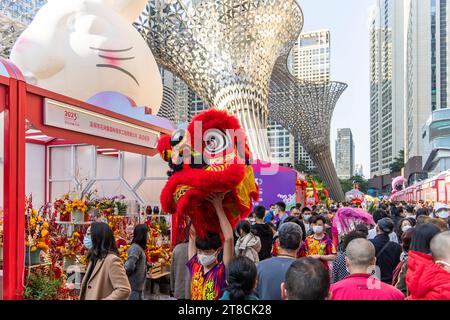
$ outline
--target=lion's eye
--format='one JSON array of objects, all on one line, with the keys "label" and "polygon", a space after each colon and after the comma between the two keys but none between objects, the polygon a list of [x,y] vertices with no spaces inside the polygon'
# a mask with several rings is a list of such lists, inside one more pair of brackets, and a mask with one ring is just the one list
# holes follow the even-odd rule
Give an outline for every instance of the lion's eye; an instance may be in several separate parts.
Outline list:
[{"label": "lion's eye", "polygon": [[225,133],[217,129],[211,129],[206,132],[204,136],[205,146],[205,150],[209,153],[213,154],[222,152],[227,149],[230,145],[231,141],[230,137]]},{"label": "lion's eye", "polygon": [[185,129],[178,129],[172,134],[170,142],[170,145],[173,147],[177,145],[182,141],[185,136],[186,132]]}]

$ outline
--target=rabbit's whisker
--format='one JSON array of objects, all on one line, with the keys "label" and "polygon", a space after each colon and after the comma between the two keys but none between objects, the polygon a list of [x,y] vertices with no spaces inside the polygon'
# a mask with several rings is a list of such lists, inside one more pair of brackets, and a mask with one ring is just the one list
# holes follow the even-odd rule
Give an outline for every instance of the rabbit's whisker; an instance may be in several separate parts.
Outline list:
[{"label": "rabbit's whisker", "polygon": [[124,52],[132,50],[135,47],[131,47],[126,49],[104,49],[100,48],[90,47],[90,49],[95,50],[106,52]]},{"label": "rabbit's whisker", "polygon": [[97,64],[96,66],[100,68],[111,68],[120,71],[124,73],[130,77],[135,81],[138,86],[140,86],[140,85],[136,78],[133,74],[126,70],[120,67],[112,65],[106,64]]},{"label": "rabbit's whisker", "polygon": [[124,58],[118,57],[113,57],[109,56],[99,55],[100,58],[102,58],[110,60],[123,60],[121,61],[128,60],[132,60],[136,58],[134,57],[122,57]]}]

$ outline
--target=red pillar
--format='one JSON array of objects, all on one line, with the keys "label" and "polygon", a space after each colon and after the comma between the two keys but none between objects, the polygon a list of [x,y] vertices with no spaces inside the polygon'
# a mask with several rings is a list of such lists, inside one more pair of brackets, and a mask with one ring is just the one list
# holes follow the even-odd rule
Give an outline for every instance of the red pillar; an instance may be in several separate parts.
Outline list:
[{"label": "red pillar", "polygon": [[21,299],[21,294],[23,289],[24,277],[25,223],[25,111],[26,85],[20,73],[15,66],[8,61],[0,60],[10,74],[9,91],[5,101],[4,128],[5,132],[4,139],[4,239],[4,260],[3,299],[8,300]]}]

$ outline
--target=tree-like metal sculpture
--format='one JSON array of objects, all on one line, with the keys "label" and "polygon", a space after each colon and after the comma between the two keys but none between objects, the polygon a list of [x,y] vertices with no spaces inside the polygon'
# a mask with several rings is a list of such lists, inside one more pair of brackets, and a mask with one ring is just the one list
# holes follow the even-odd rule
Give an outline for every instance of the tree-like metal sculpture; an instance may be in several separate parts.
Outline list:
[{"label": "tree-like metal sculpture", "polygon": [[209,105],[228,110],[238,117],[249,138],[249,144],[254,156],[262,160],[269,160],[269,148],[267,135],[269,82],[275,62],[285,47],[298,37],[303,25],[303,14],[296,0],[151,0],[144,12],[136,23],[136,27],[147,40],[158,63],[185,81]]},{"label": "tree-like metal sculpture", "polygon": [[46,2],[46,0],[24,0],[20,1],[10,0],[0,0],[0,56],[8,58],[12,47],[18,37],[32,20],[38,11]]},{"label": "tree-like metal sculpture", "polygon": [[271,80],[270,87],[269,107],[271,118],[282,125],[298,138],[310,156],[318,170],[321,177],[327,185],[330,191],[330,196],[337,201],[344,201],[345,197],[332,160],[330,145],[330,131],[332,115],[338,99],[347,87],[345,83],[335,82],[315,82],[299,81],[287,70],[287,51],[276,62]]}]

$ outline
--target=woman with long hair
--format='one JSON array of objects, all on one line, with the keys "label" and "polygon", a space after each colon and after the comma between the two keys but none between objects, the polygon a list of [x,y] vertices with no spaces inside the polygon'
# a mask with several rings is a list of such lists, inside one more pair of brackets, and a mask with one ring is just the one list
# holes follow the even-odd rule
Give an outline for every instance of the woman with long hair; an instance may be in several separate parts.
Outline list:
[{"label": "woman with long hair", "polygon": [[147,225],[141,224],[136,226],[134,230],[132,244],[128,251],[128,258],[124,265],[130,284],[132,292],[128,300],[144,300],[144,293],[147,270],[147,264],[145,250],[147,246],[148,234],[149,231]]},{"label": "woman with long hair", "polygon": [[94,222],[88,230],[83,240],[84,244],[88,250],[88,265],[86,274],[83,279],[80,295],[80,300],[125,300],[129,297],[131,290],[127,276],[121,260],[118,256],[117,247],[114,236],[108,224],[101,222]]},{"label": "woman with long hair", "polygon": [[221,299],[219,300],[259,300],[254,293],[257,282],[257,269],[255,263],[245,256],[237,256],[231,261],[227,269],[227,286]]}]

